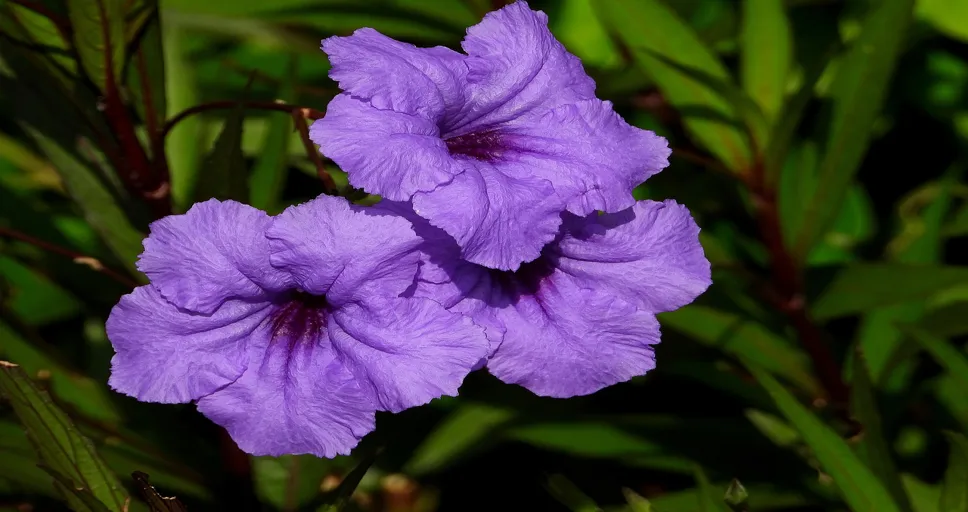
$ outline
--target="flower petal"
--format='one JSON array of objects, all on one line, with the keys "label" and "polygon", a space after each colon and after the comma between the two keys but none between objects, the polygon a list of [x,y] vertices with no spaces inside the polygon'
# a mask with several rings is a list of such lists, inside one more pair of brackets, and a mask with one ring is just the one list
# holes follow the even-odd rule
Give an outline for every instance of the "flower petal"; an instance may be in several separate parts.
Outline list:
[{"label": "flower petal", "polygon": [[462,249],[463,258],[474,263],[497,269],[515,269],[522,263],[537,258],[543,246],[554,239],[561,221],[559,203],[549,182],[529,175],[530,171],[523,165],[512,168],[510,163],[499,168],[479,161],[471,168],[450,182],[429,193],[420,193],[414,196],[413,203],[416,213],[454,237]]},{"label": "flower petal", "polygon": [[503,342],[487,364],[489,371],[502,381],[520,385],[539,395],[562,398],[590,394],[603,388],[644,374],[656,365],[652,345],[660,341],[659,324],[653,314],[636,309],[632,305],[609,296],[607,292],[580,289],[566,276],[556,273],[543,282],[535,295],[522,295],[510,306],[491,312],[507,329]]},{"label": "flower petal", "polygon": [[310,138],[320,146],[320,151],[347,172],[350,183],[354,186],[393,200],[406,200],[419,191],[428,191],[451,179],[460,169],[451,157],[435,123],[422,116],[385,109],[380,109],[347,94],[340,94],[331,101],[323,118],[314,122],[310,129]]},{"label": "flower petal", "polygon": [[115,350],[109,384],[115,390],[147,402],[182,403],[200,398],[236,380],[245,370],[247,363],[246,348],[268,313],[270,304],[250,301],[229,300],[210,315],[194,313],[176,307],[164,299],[156,288],[143,285],[122,298],[112,311],[107,321],[107,334]]},{"label": "flower petal", "polygon": [[537,118],[526,120],[504,129],[509,139],[522,149],[515,157],[516,165],[526,165],[537,176],[549,180],[570,212],[583,216],[596,211],[614,212],[631,207],[635,202],[632,189],[667,166],[670,153],[666,140],[649,131],[630,126],[614,111],[610,102],[593,99],[557,107]]},{"label": "flower petal", "polygon": [[298,344],[290,348],[289,344],[275,342],[251,347],[252,361],[243,375],[235,382],[198,401],[198,410],[226,429],[242,450],[253,455],[309,454],[330,458],[340,455],[348,455],[361,438],[374,429],[375,404],[363,391],[350,373],[337,362],[331,349],[318,344]]},{"label": "flower petal", "polygon": [[554,38],[547,26],[547,16],[542,12],[532,11],[526,2],[519,1],[497,11],[491,12],[478,24],[469,28],[462,46],[469,57],[465,60],[469,69],[467,79],[470,83],[470,100],[461,115],[450,119],[444,131],[457,132],[469,132],[475,127],[490,126],[507,122],[533,111],[538,113],[559,105],[594,97],[595,83],[585,72],[579,59],[566,51],[562,44]]},{"label": "flower petal", "polygon": [[272,253],[270,259],[273,265],[290,273],[298,287],[311,294],[324,295],[330,304],[337,307],[347,302],[374,294],[395,296],[402,293],[413,284],[417,271],[420,257],[416,250],[421,242],[406,219],[380,210],[352,205],[342,197],[321,196],[314,200],[289,208],[275,218],[267,231]]},{"label": "flower petal", "polygon": [[371,299],[364,302],[349,304],[335,311],[329,323],[329,336],[340,359],[379,402],[383,409],[395,412],[426,403],[443,395],[454,396],[466,375],[487,355],[488,344],[482,329],[462,315],[449,312],[432,300],[416,298]]},{"label": "flower petal", "polygon": [[698,240],[699,229],[687,208],[670,200],[662,202],[640,201],[632,208],[619,213],[568,219],[565,226],[565,235],[552,249],[556,266],[563,272],[571,275],[583,288],[603,290],[654,313],[671,311],[690,303],[711,285],[710,265]]},{"label": "flower petal", "polygon": [[340,88],[355,97],[368,101],[376,108],[411,114],[419,114],[431,120],[444,113],[447,108],[459,107],[464,101],[466,67],[463,63],[464,56],[445,47],[421,48],[392,39],[371,28],[361,28],[348,37],[331,37],[323,41],[322,47],[328,56],[331,63],[330,77],[339,82]]},{"label": "flower petal", "polygon": [[150,278],[152,285],[168,300],[179,307],[210,315],[225,301],[231,298],[253,298],[265,296],[266,291],[279,291],[288,285],[287,276],[269,265],[269,246],[264,234],[271,218],[262,211],[234,201],[211,200],[193,205],[186,214],[168,216],[152,223],[150,235],[143,242],[145,249],[138,262],[138,268]]}]

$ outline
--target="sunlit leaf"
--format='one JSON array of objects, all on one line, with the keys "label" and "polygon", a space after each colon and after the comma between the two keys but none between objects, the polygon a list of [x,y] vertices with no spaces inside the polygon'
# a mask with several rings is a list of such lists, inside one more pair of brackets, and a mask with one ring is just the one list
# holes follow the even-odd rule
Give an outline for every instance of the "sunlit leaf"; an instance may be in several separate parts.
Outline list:
[{"label": "sunlit leaf", "polygon": [[740,75],[743,86],[749,96],[757,102],[769,121],[775,120],[783,105],[791,62],[793,57],[791,28],[782,0],[743,0]]}]

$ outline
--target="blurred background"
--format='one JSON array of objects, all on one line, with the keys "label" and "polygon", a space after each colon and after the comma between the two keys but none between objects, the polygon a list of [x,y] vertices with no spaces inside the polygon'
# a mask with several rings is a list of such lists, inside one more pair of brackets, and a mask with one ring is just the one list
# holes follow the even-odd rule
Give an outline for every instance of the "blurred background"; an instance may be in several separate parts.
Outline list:
[{"label": "blurred background", "polygon": [[673,149],[670,167],[635,190],[639,199],[675,198],[695,214],[716,284],[694,304],[660,316],[664,331],[656,371],[585,398],[541,399],[479,371],[467,379],[458,399],[449,398],[397,415],[386,414],[350,458],[248,457],[191,406],[144,404],[114,393],[106,385],[112,351],[104,331],[105,318],[119,298],[145,279],[133,267],[149,222],[209,197],[236,198],[273,213],[321,194],[330,178],[341,193],[364,204],[379,200],[347,188],[344,174],[322,159],[303,134],[337,91],[319,40],[367,26],[416,45],[458,48],[466,28],[504,2],[496,0],[0,0],[0,360],[0,368],[0,510],[143,510],[582,511],[748,511],[968,512],[968,268],[964,267],[968,218],[968,0],[533,0],[530,5],[549,14],[551,30],[597,80],[599,97],[610,100],[629,122],[667,137]]}]

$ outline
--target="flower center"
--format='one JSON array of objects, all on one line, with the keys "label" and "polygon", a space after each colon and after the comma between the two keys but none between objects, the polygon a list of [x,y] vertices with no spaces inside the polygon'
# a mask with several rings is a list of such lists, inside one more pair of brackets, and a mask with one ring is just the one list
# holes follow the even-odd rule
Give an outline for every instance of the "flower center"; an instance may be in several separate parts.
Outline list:
[{"label": "flower center", "polygon": [[487,130],[447,138],[444,140],[450,154],[455,157],[460,156],[490,162],[497,160],[507,148],[505,137],[499,132],[495,130]]},{"label": "flower center", "polygon": [[325,297],[309,294],[298,290],[290,293],[288,297],[278,305],[270,318],[273,343],[285,341],[291,349],[300,342],[310,345],[320,338],[324,331],[329,307]]},{"label": "flower center", "polygon": [[491,276],[495,283],[499,283],[506,291],[514,296],[525,295],[534,295],[540,288],[543,281],[554,272],[554,264],[545,256],[543,255],[535,260],[523,264],[515,271],[508,271],[490,270]]}]

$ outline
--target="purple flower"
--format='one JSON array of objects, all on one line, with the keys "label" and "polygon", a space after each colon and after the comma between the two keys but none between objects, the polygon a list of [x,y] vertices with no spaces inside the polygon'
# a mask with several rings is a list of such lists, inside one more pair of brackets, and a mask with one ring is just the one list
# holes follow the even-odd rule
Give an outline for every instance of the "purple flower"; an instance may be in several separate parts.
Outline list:
[{"label": "purple flower", "polygon": [[466,55],[442,47],[418,48],[389,38],[371,29],[359,29],[350,37],[331,37],[322,43],[332,65],[331,75],[345,92],[330,102],[325,117],[312,124],[311,135],[324,154],[346,170],[351,184],[394,201],[411,201],[416,212],[457,240],[463,259],[492,268],[512,269],[539,256],[541,249],[557,235],[563,210],[582,216],[596,211],[617,212],[633,206],[632,188],[665,167],[670,153],[665,140],[651,132],[631,127],[613,111],[611,103],[595,98],[595,86],[580,64],[550,33],[544,13],[530,10],[524,1],[488,14],[481,23],[469,29],[462,45]]},{"label": "purple flower", "polygon": [[453,310],[470,315],[478,325],[486,326],[493,353],[486,364],[489,371],[504,382],[519,384],[540,395],[562,398],[587,394],[643,374],[655,367],[653,346],[661,338],[655,314],[677,309],[691,302],[711,284],[709,264],[698,241],[699,229],[685,207],[672,202],[642,201],[621,212],[581,217],[566,213],[559,236],[543,249],[540,257],[514,271],[499,271],[457,259],[459,248],[447,235],[412,213],[407,213],[405,204],[386,204],[382,207],[410,218],[425,242],[421,249],[425,254],[418,286],[411,292],[418,296],[431,297]]},{"label": "purple flower", "polygon": [[175,403],[197,401],[198,410],[227,429],[240,447],[249,453],[273,455],[307,453],[328,457],[346,453],[373,427],[375,410],[399,411],[444,395],[453,395],[468,372],[486,355],[487,343],[482,329],[460,314],[449,312],[431,299],[399,297],[413,282],[421,256],[414,250],[421,242],[405,219],[348,204],[345,200],[324,196],[305,204],[290,208],[275,218],[243,204],[212,200],[195,205],[186,214],[167,217],[153,224],[138,266],[152,281],[122,298],[109,317],[106,330],[115,350],[109,384],[116,390],[148,402]]}]

